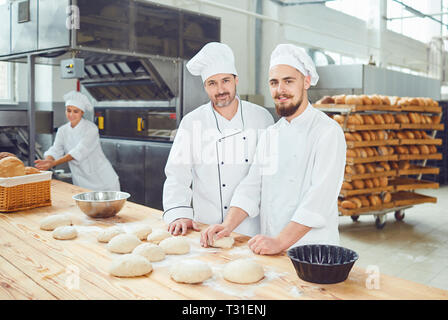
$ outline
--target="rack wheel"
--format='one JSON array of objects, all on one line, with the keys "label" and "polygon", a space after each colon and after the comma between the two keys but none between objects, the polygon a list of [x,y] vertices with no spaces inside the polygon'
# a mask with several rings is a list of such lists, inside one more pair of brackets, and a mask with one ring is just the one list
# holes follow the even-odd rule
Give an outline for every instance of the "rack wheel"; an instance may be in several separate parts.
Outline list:
[{"label": "rack wheel", "polygon": [[396,220],[398,221],[402,221],[404,219],[405,215],[404,211],[402,210],[397,210],[399,211],[395,211],[394,215]]},{"label": "rack wheel", "polygon": [[380,230],[383,229],[386,223],[386,219],[385,215],[381,215],[376,217],[375,222],[376,228]]},{"label": "rack wheel", "polygon": [[350,216],[351,218],[354,222],[358,221],[359,217],[359,215],[352,215]]}]

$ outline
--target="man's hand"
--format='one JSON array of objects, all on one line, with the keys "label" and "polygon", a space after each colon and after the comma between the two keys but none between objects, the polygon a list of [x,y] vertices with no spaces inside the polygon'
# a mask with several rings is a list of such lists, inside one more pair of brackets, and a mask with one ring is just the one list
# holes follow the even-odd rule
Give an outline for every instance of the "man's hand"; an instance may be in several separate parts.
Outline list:
[{"label": "man's hand", "polygon": [[262,255],[272,255],[280,253],[284,250],[284,246],[281,241],[277,238],[270,237],[263,235],[259,234],[251,238],[248,242],[249,247],[254,253]]},{"label": "man's hand", "polygon": [[216,224],[210,226],[203,231],[202,230],[200,242],[201,246],[206,247],[207,247],[212,244],[212,242],[226,236],[228,236],[231,234],[232,230],[225,225],[223,224]]},{"label": "man's hand", "polygon": [[47,171],[54,166],[54,160],[44,159],[46,160],[35,160],[35,164],[36,168],[43,171]]},{"label": "man's hand", "polygon": [[200,231],[200,229],[196,223],[191,219],[185,218],[179,218],[169,224],[168,229],[168,230],[172,235],[176,236],[180,234],[182,235],[186,235],[188,229],[192,229],[195,231]]}]

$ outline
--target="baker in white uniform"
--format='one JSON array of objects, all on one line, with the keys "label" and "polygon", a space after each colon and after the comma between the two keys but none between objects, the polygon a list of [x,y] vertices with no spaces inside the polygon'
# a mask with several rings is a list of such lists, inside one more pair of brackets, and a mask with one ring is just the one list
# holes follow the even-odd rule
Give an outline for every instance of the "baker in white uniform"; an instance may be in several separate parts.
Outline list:
[{"label": "baker in white uniform", "polygon": [[[199,231],[195,221],[208,224],[217,224],[223,222],[230,207],[230,202],[235,189],[248,172],[252,162],[260,132],[275,122],[266,108],[241,100],[237,94],[238,75],[234,63],[234,56],[230,47],[221,43],[213,42],[205,45],[187,64],[187,68],[192,75],[201,76],[205,89],[211,101],[200,106],[185,116],[179,125],[165,169],[166,179],[163,192],[164,221],[168,224],[168,230],[174,235],[185,234],[189,228]],[[236,230],[241,233],[252,236],[260,232],[259,217],[247,218]]]},{"label": "baker in white uniform", "polygon": [[73,184],[88,189],[95,191],[120,191],[119,179],[111,164],[105,156],[102,150],[100,143],[98,129],[96,125],[90,121],[82,118],[86,110],[91,110],[92,106],[87,96],[77,91],[71,91],[64,96],[66,111],[66,116],[69,122],[61,126],[57,131],[54,143],[44,154],[44,160],[35,160],[36,169],[47,170],[60,164],[68,162],[69,167],[72,174]]},{"label": "baker in white uniform", "polygon": [[271,55],[269,77],[270,92],[275,104],[277,113],[282,117],[275,125],[271,126],[261,138],[257,147],[256,158],[248,174],[235,191],[230,205],[231,209],[223,223],[209,227],[201,233],[201,244],[206,247],[211,237],[219,238],[228,235],[245,219],[261,216],[261,233],[250,239],[248,243],[251,250],[257,254],[277,254],[293,246],[305,244],[339,244],[337,200],[343,180],[346,155],[346,144],[342,129],[335,121],[309,103],[307,93],[308,88],[317,83],[318,77],[312,60],[302,49],[290,44],[282,44],[277,46]]}]

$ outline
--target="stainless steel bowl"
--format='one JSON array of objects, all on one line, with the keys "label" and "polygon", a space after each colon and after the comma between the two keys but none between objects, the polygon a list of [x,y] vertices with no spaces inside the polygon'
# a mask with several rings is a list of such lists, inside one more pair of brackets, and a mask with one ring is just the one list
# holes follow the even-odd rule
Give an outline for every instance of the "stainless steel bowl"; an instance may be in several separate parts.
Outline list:
[{"label": "stainless steel bowl", "polygon": [[77,194],[72,197],[75,201],[78,207],[88,216],[94,218],[108,218],[114,216],[121,210],[130,194],[125,192],[115,191],[106,191],[102,192],[88,192]]}]

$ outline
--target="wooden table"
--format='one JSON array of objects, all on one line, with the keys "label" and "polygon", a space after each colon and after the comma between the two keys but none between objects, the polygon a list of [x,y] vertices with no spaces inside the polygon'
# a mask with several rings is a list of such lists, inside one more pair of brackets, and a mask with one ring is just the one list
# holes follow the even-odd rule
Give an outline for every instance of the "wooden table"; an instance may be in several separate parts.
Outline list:
[{"label": "wooden table", "polygon": [[[52,206],[13,213],[0,214],[0,299],[217,299],[221,300],[228,299],[369,299],[448,299],[448,291],[439,289],[381,274],[379,278],[379,288],[375,289],[374,282],[370,281],[372,274],[361,268],[354,266],[346,282],[330,285],[320,285],[306,282],[299,279],[288,257],[284,255],[272,256],[259,256],[252,253],[247,246],[247,237],[237,235],[234,249],[201,248],[199,244],[199,232],[190,232],[187,236],[192,248],[191,253],[181,256],[169,256],[163,261],[153,263],[154,271],[147,276],[133,278],[118,278],[109,275],[108,269],[113,257],[118,255],[110,253],[102,243],[97,242],[96,233],[102,228],[114,225],[122,225],[127,231],[141,223],[147,223],[155,228],[165,228],[160,211],[128,202],[117,216],[109,219],[97,220],[88,218],[76,206],[71,196],[85,190],[69,184],[52,180]],[[223,279],[220,273],[224,264],[239,257],[251,257],[263,265],[266,277],[260,283],[249,285],[241,285],[229,283]],[[213,278],[201,284],[192,285],[180,284],[171,280],[168,273],[169,267],[174,261],[185,258],[200,259],[209,263],[214,272]],[[51,232],[41,230],[39,226],[40,220],[49,215],[68,212],[77,227],[79,234],[77,239],[63,241],[53,239]]]}]

